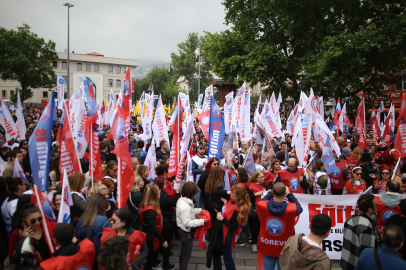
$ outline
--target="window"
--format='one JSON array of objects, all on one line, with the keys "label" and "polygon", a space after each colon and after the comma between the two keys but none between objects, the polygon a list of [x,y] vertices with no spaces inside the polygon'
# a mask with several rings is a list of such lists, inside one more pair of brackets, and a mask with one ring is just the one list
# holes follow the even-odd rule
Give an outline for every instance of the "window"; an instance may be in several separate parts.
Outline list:
[{"label": "window", "polygon": [[14,95],[14,90],[10,90],[10,96]]},{"label": "window", "polygon": [[64,92],[64,99],[68,99],[67,92]]},{"label": "window", "polygon": [[58,61],[53,61],[53,67],[56,68],[58,67]]},{"label": "window", "polygon": [[94,66],[94,71],[99,71],[99,66],[100,65],[96,64]]},{"label": "window", "polygon": [[116,80],[116,86],[121,86],[121,80]]},{"label": "window", "polygon": [[82,70],[82,63],[77,63],[77,70]]},{"label": "window", "polygon": [[117,73],[121,73],[121,68],[122,67],[118,66],[117,65],[116,70]]},{"label": "window", "polygon": [[65,82],[66,85],[67,83],[67,76],[61,76],[64,78]]},{"label": "window", "polygon": [[113,79],[108,79],[108,86],[113,86]]},{"label": "window", "polygon": [[48,91],[43,91],[43,96],[44,100],[46,98],[48,98]]},{"label": "window", "polygon": [[86,64],[86,70],[89,71],[91,70],[91,64]]},{"label": "window", "polygon": [[2,98],[6,98],[6,90],[2,90]]},{"label": "window", "polygon": [[113,66],[109,66],[108,71],[109,72],[113,72]]},{"label": "window", "polygon": [[67,62],[62,62],[62,67],[63,69],[67,69]]}]

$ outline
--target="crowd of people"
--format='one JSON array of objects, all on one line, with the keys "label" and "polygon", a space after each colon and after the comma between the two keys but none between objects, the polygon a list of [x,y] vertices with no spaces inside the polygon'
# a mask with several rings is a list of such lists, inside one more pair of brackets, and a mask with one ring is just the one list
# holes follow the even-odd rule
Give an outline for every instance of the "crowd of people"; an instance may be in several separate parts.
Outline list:
[{"label": "crowd of people", "polygon": [[[3,217],[0,221],[0,266],[6,269],[71,269],[80,264],[89,269],[175,269],[171,262],[173,237],[181,241],[179,269],[186,270],[193,251],[193,242],[198,228],[208,233],[202,234],[208,244],[206,250],[207,268],[222,269],[222,257],[227,270],[236,269],[231,249],[251,244],[251,252],[262,254],[259,261],[265,269],[331,269],[331,262],[321,247],[322,241],[329,236],[333,221],[325,214],[316,214],[310,222],[310,235],[294,234],[295,219],[304,210],[294,194],[330,195],[359,194],[357,204],[359,211],[346,220],[344,227],[341,265],[342,269],[406,269],[406,250],[403,246],[406,230],[406,202],[401,195],[406,189],[406,164],[399,165],[402,176],[402,183],[392,179],[397,160],[391,147],[381,147],[381,143],[373,138],[373,132],[367,131],[367,147],[358,148],[359,136],[345,133],[338,132],[341,155],[334,154],[338,173],[328,174],[321,160],[322,151],[316,142],[311,144],[309,160],[314,156],[315,171],[311,172],[299,164],[290,136],[275,138],[274,159],[268,164],[263,162],[262,155],[254,143],[241,142],[238,136],[238,150],[232,158],[232,167],[225,171],[225,159],[207,158],[208,141],[196,119],[194,123],[194,134],[190,142],[192,161],[190,171],[193,180],[189,179],[187,163],[184,167],[180,183],[175,189],[174,177],[168,178],[172,132],[169,130],[169,142],[161,141],[156,149],[156,178],[150,182],[148,166],[143,165],[151,142],[139,139],[144,130],[136,117],[132,117],[128,140],[135,178],[125,208],[117,208],[117,159],[114,140],[108,139],[110,125],[103,125],[99,132],[100,157],[103,163],[103,179],[89,177],[89,156],[87,152],[80,161],[83,172],[74,172],[68,179],[72,196],[70,224],[59,223],[53,231],[53,244],[58,248],[52,255],[42,225],[43,217],[40,210],[32,204],[32,181],[28,141],[43,110],[27,104],[23,106],[27,129],[26,140],[5,142],[5,131],[0,129],[0,156],[7,165],[0,178],[0,204]],[[63,175],[59,170],[61,148],[56,139],[59,122],[54,124],[49,175],[49,189],[46,195],[52,205],[54,216],[58,217],[61,203]],[[256,171],[250,174],[243,166],[250,150],[253,154]],[[28,181],[13,175],[15,161],[20,164]],[[270,218],[286,224],[283,232],[277,234],[277,224],[269,223]],[[383,209],[394,209],[391,218],[379,216]],[[376,194],[381,194],[380,198],[364,192]],[[62,114],[58,111],[59,121]],[[161,252],[162,262],[158,259]]]}]

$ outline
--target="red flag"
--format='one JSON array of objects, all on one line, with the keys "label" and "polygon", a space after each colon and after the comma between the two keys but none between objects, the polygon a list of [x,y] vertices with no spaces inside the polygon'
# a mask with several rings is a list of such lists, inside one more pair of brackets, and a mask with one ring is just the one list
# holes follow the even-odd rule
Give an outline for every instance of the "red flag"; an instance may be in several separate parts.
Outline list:
[{"label": "red flag", "polygon": [[31,197],[31,203],[40,210],[41,214],[43,218],[42,223],[44,236],[46,241],[49,248],[50,254],[53,254],[55,250],[55,247],[52,241],[53,237],[53,231],[57,225],[57,221],[52,210],[51,206],[51,202],[45,197],[43,195],[38,189],[39,188],[34,184],[34,192]]},{"label": "red flag", "polygon": [[209,211],[205,210],[201,210],[201,211],[198,218],[201,219],[207,219],[204,225],[197,228],[195,234],[195,239],[197,239],[199,240],[198,247],[204,249],[206,249],[206,238],[205,240],[208,231],[212,226],[211,217]]},{"label": "red flag", "polygon": [[364,147],[368,147],[368,146],[366,142],[365,131],[365,105],[364,98],[362,98],[357,111],[357,116],[355,124],[356,130],[356,134],[357,132],[360,136],[359,142],[358,144],[360,148]]},{"label": "red flag", "polygon": [[380,131],[376,115],[375,107],[373,105],[373,107],[370,119],[370,125],[374,133],[373,135],[374,139],[379,140],[380,136]]},{"label": "red flag", "polygon": [[399,116],[397,120],[396,125],[397,126],[399,127],[400,119],[400,115],[406,115],[406,95],[404,94],[403,94],[401,106],[399,110]]},{"label": "red flag", "polygon": [[105,100],[103,100],[101,110],[101,116],[103,116],[105,112]]},{"label": "red flag", "polygon": [[[117,112],[112,124],[111,131],[109,137],[116,141],[115,144],[115,148],[113,152],[117,155],[118,163],[117,186],[117,207],[121,208],[125,207],[135,176],[130,153],[128,150],[129,146],[125,129],[125,117],[126,117],[123,106],[124,101],[120,103],[117,109]],[[127,104],[128,107],[128,101]]]},{"label": "red flag", "polygon": [[[92,138],[91,142],[88,142],[90,153],[90,160],[89,158],[90,163],[89,172],[89,176],[94,176],[96,180],[101,181],[103,180],[102,162],[101,161],[100,154],[100,150],[98,138],[97,129],[95,125],[93,123],[92,130]],[[90,126],[88,129],[91,130]]]},{"label": "red flag", "polygon": [[170,160],[168,174],[168,178],[170,178],[176,175],[179,162],[181,156],[180,153],[180,142],[182,138],[181,128],[182,126],[182,119],[183,109],[181,101],[180,96],[178,96],[177,104],[176,117],[172,126],[173,132],[173,136],[170,156]]},{"label": "red flag", "polygon": [[66,171],[68,176],[75,172],[82,172],[81,167],[73,136],[69,119],[69,114],[67,110],[67,105],[66,102],[63,108],[63,114],[61,124],[60,124],[57,136],[57,140],[61,148],[59,169],[62,176],[64,171]]},{"label": "red flag", "polygon": [[[394,144],[394,148],[397,152],[399,157],[406,157],[406,121],[405,114],[405,110],[403,114],[399,114],[398,121],[398,131],[396,135],[395,143]],[[403,97],[402,103],[405,98],[404,94]]]},{"label": "red flag", "polygon": [[208,140],[209,136],[209,132],[210,120],[210,110],[206,110],[206,111],[198,115],[197,117],[201,126],[202,130],[203,131],[205,136]]}]

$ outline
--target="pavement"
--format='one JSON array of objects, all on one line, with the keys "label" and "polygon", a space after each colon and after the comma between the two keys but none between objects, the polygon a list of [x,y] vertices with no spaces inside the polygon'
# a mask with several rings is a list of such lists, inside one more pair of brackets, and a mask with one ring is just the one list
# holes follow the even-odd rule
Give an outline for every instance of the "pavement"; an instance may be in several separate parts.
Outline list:
[{"label": "pavement", "polygon": [[[251,246],[246,239],[245,241],[245,246],[241,247],[237,245],[232,251],[236,268],[236,270],[257,270],[257,254],[252,253]],[[202,270],[213,269],[213,265],[210,269],[206,267],[206,250],[202,249],[198,247],[198,241],[194,240],[191,259],[189,260],[188,270]],[[174,255],[170,257],[170,263],[175,265],[175,269],[179,269],[179,257],[181,249],[181,243],[178,239],[173,238],[172,242],[173,246],[172,250]],[[341,270],[338,260],[332,260],[333,265],[331,270]],[[162,256],[160,255],[159,259],[162,261]],[[225,267],[222,268],[225,269]]]}]

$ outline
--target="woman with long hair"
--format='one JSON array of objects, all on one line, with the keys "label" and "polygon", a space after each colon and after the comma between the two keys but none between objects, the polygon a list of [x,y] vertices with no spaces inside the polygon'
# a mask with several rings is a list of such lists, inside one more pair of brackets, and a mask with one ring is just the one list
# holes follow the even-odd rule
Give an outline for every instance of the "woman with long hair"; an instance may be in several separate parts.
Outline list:
[{"label": "woman with long hair", "polygon": [[1,207],[1,209],[2,215],[7,233],[10,235],[12,228],[12,218],[16,210],[19,197],[21,196],[26,189],[27,184],[25,182],[22,178],[18,178],[17,177],[13,178],[10,178],[6,179],[6,181],[7,189],[10,195],[5,199]]},{"label": "woman with long hair", "polygon": [[[29,152],[28,148],[20,148],[20,150],[23,156],[22,166],[23,170],[28,178],[32,177],[31,176],[31,168],[29,156]],[[25,143],[27,143],[26,141]]]},{"label": "woman with long hair", "polygon": [[104,167],[103,176],[104,174],[103,180],[106,178],[112,179],[116,184],[117,180],[117,173],[118,171],[117,162],[113,160],[110,160],[106,165],[105,169]]},{"label": "woman with long hair", "polygon": [[100,238],[103,233],[103,227],[111,228],[111,225],[105,215],[106,209],[108,206],[108,202],[105,196],[99,193],[93,195],[89,201],[88,205],[83,214],[79,220],[76,226],[75,236],[78,240],[82,240],[86,238],[93,242],[97,253],[100,246]]},{"label": "woman with long hair", "polygon": [[263,172],[259,171],[255,171],[252,175],[250,179],[247,184],[247,191],[251,201],[252,205],[249,217],[249,225],[251,230],[252,238],[252,253],[258,253],[257,244],[260,226],[258,215],[256,209],[256,207],[262,196],[266,195],[267,185]]},{"label": "woman with long hair", "polygon": [[71,212],[71,224],[76,227],[77,222],[82,215],[88,205],[89,201],[94,193],[93,189],[91,189],[87,192],[87,196],[85,199],[85,194],[83,194],[82,189],[84,188],[84,184],[86,179],[85,174],[78,172],[76,172],[69,176],[69,182],[71,193],[73,204],[70,208]]},{"label": "woman with long hair", "polygon": [[[125,270],[129,269],[128,261],[129,245],[129,241],[126,237],[122,236],[114,236],[103,243],[100,249],[99,255],[97,257],[98,266],[100,266],[100,269],[109,270]],[[94,266],[93,269],[97,269]]]},{"label": "woman with long hair", "polygon": [[374,194],[381,194],[386,192],[386,188],[387,182],[391,180],[392,174],[393,173],[392,169],[384,167],[386,168],[380,168],[378,175],[378,179],[373,182],[373,187],[374,185],[373,191],[374,189]]},{"label": "woman with long hair", "polygon": [[169,246],[171,245],[172,239],[174,233],[175,227],[172,220],[174,213],[173,207],[174,209],[180,196],[179,192],[180,188],[180,184],[175,194],[174,199],[165,191],[168,184],[165,178],[161,176],[159,176],[154,179],[154,183],[156,183],[159,188],[160,192],[159,204],[160,204],[163,220],[163,228],[161,234],[168,244],[168,248],[163,248],[162,252],[163,256],[163,269],[172,269],[176,266],[169,264],[170,251]]},{"label": "woman with long hair", "polygon": [[316,162],[316,173],[314,178],[314,182],[310,185],[313,185],[313,194],[316,195],[332,195],[331,188],[331,182],[329,177],[326,171],[323,163],[319,158]]},{"label": "woman with long hair", "polygon": [[[227,270],[235,269],[235,265],[232,254],[231,250],[236,246],[238,237],[241,231],[242,226],[246,225],[248,221],[248,217],[251,206],[250,198],[245,189],[242,185],[238,185],[231,186],[231,192],[230,199],[224,206],[221,212],[217,212],[217,219],[223,223],[222,228],[223,236],[222,234],[223,248],[223,257],[225,266]],[[221,269],[221,256],[214,258],[213,263],[214,269]]]},{"label": "woman with long hair", "polygon": [[150,183],[147,178],[148,178],[149,173],[149,169],[148,166],[144,165],[140,165],[137,170],[136,176],[140,176],[141,177],[143,182],[144,182],[144,187],[140,189],[141,193],[143,193],[146,186]]},{"label": "woman with long hair", "polygon": [[[197,185],[201,192],[200,194],[200,198],[203,202],[204,208],[208,210],[208,197],[206,194],[205,189],[206,183],[211,172],[214,167],[218,167],[219,165],[219,161],[216,157],[212,157],[207,163],[203,170],[197,183]],[[197,204],[199,204],[198,201]]]},{"label": "woman with long hair", "polygon": [[139,192],[144,186],[144,182],[140,176],[135,176],[135,177],[127,203],[128,208],[131,212],[133,215],[133,220],[134,218],[133,224],[133,228],[139,230],[141,229],[141,225],[139,221],[139,206],[143,198],[143,193]]},{"label": "woman with long hair", "polygon": [[158,249],[161,243],[163,248],[168,248],[168,242],[163,238],[161,234],[163,226],[162,225],[163,220],[161,210],[159,203],[160,193],[161,191],[156,183],[150,183],[145,187],[144,196],[139,208],[140,212],[140,217],[142,225],[142,230],[146,235],[146,240],[148,249],[148,253],[147,262],[144,269],[147,270],[155,269],[162,263],[158,259]]},{"label": "woman with long hair", "polygon": [[269,167],[269,172],[264,172],[265,179],[268,184],[268,185],[273,184],[277,177],[279,173],[279,170],[281,170],[281,163],[279,159],[273,159]]},{"label": "woman with long hair", "polygon": [[224,204],[221,198],[229,199],[230,191],[225,190],[224,176],[224,172],[218,165],[212,168],[206,183],[205,186],[205,193],[207,201],[207,207],[204,208],[209,211],[211,218],[213,224],[217,216],[216,211],[221,211]]},{"label": "woman with long hair", "polygon": [[181,241],[181,252],[179,258],[179,266],[180,270],[187,270],[189,261],[191,256],[193,245],[193,239],[191,236],[190,232],[192,228],[203,226],[206,221],[205,219],[196,219],[196,215],[199,215],[202,209],[200,208],[194,208],[193,201],[193,197],[197,194],[198,190],[197,185],[193,182],[186,182],[182,188],[181,193],[181,197],[178,201],[176,205],[176,221],[179,228],[179,237]]},{"label": "woman with long hair", "polygon": [[360,177],[362,177],[362,168],[358,166],[354,168],[353,168],[350,181],[346,181],[344,186],[343,195],[348,194],[359,194],[357,195],[363,194],[366,188],[366,184],[364,180]]},{"label": "woman with long hair", "polygon": [[51,158],[50,161],[49,175],[49,179],[54,190],[57,190],[61,180],[59,168],[59,159],[58,161],[54,159]]},{"label": "woman with long hair", "polygon": [[102,236],[100,242],[102,247],[104,242],[113,237],[117,235],[120,236],[125,236],[129,241],[129,262],[131,265],[131,269],[141,269],[141,265],[146,258],[148,253],[148,249],[145,243],[144,244],[146,235],[142,231],[134,230],[131,226],[133,221],[133,217],[131,211],[125,208],[116,209],[110,219],[110,222],[112,226],[111,228],[104,228]]},{"label": "woman with long hair", "polygon": [[108,189],[109,191],[109,196],[108,200],[114,202],[112,203],[116,203],[117,185],[113,180],[114,179],[108,178],[104,178],[102,182]]}]

